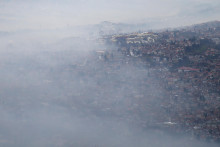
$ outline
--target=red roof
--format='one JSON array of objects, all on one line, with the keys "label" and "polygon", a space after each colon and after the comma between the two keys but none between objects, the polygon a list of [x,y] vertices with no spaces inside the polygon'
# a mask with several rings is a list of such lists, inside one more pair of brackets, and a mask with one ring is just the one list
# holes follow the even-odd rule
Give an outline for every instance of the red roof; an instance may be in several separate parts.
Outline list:
[{"label": "red roof", "polygon": [[199,71],[199,69],[197,69],[189,67],[181,67],[177,69],[184,70],[195,71]]}]

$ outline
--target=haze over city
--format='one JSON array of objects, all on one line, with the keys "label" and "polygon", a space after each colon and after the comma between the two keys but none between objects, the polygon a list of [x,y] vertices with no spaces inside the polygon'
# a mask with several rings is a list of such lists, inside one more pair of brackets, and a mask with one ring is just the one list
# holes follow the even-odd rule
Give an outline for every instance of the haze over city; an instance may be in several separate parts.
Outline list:
[{"label": "haze over city", "polygon": [[149,147],[218,147],[220,143],[220,22],[220,0],[214,0],[93,0],[0,0],[0,147]]}]

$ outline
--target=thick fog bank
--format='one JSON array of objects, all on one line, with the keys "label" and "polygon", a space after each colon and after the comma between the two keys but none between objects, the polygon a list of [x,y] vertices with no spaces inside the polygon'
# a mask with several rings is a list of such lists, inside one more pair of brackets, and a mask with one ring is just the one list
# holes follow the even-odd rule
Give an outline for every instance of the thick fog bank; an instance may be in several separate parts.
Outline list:
[{"label": "thick fog bank", "polygon": [[[159,82],[139,59],[132,60],[118,52],[116,47],[111,46],[97,45],[94,41],[90,41],[80,38],[68,38],[48,43],[45,39],[43,43],[36,40],[32,42],[22,39],[26,36],[20,36],[14,41],[10,41],[10,37],[6,38],[1,42],[0,59],[0,146],[5,147],[111,147],[170,147],[168,146],[177,147],[214,147],[219,145],[208,142],[202,142],[191,138],[191,136],[174,137],[162,129],[156,128],[143,129],[144,124],[149,124],[153,125],[169,120],[166,116],[167,114],[160,108],[161,100],[151,98],[163,96],[163,90],[157,87]],[[155,110],[160,111],[165,115],[156,117],[150,113]]]}]

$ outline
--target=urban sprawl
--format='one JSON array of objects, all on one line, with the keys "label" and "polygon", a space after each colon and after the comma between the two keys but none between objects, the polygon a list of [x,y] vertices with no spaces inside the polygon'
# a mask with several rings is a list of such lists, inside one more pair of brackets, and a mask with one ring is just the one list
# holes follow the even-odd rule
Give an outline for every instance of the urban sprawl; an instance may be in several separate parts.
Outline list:
[{"label": "urban sprawl", "polygon": [[[215,22],[207,23],[173,30],[169,30],[154,32],[140,32],[128,34],[112,35],[105,35],[96,41],[100,44],[108,44],[107,49],[96,51],[97,58],[104,69],[102,72],[106,72],[105,78],[112,76],[121,68],[128,66],[134,70],[132,74],[143,73],[138,78],[133,75],[128,76],[123,72],[124,80],[119,81],[115,80],[118,85],[121,89],[122,93],[126,93],[124,96],[126,100],[123,105],[127,106],[125,112],[120,112],[120,106],[114,105],[114,103],[109,104],[109,107],[103,108],[104,113],[114,113],[124,119],[136,124],[138,124],[147,129],[151,128],[168,130],[173,133],[182,134],[191,134],[193,138],[215,141],[220,141],[220,22]],[[136,78],[137,82],[129,83],[130,78]],[[120,101],[120,91],[116,97],[116,101]],[[101,91],[104,83],[99,84]],[[136,86],[138,88],[133,88],[130,85]],[[129,120],[131,115],[133,119]],[[107,106],[103,104],[102,106]]]}]

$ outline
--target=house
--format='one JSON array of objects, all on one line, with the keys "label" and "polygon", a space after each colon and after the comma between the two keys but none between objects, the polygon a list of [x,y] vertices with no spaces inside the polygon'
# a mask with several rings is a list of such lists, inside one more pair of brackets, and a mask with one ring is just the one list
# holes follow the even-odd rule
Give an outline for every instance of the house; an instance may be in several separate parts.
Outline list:
[{"label": "house", "polygon": [[179,69],[178,67],[178,72],[197,72],[201,70],[193,68],[189,67],[180,67]]}]

